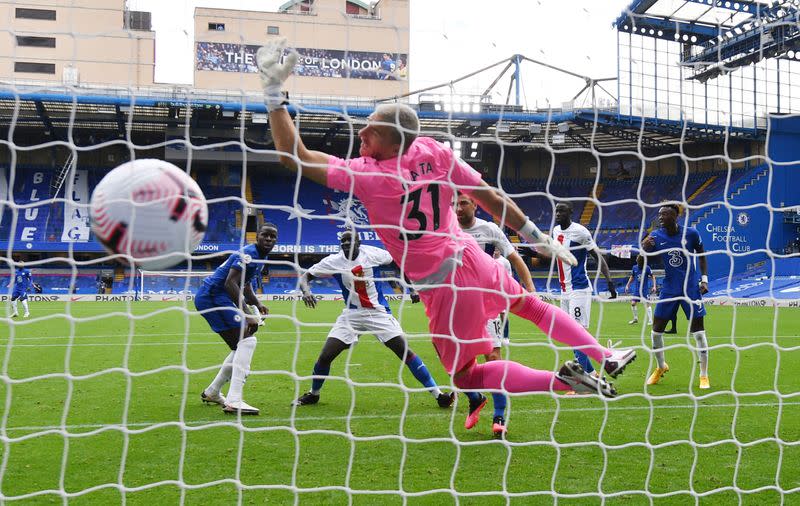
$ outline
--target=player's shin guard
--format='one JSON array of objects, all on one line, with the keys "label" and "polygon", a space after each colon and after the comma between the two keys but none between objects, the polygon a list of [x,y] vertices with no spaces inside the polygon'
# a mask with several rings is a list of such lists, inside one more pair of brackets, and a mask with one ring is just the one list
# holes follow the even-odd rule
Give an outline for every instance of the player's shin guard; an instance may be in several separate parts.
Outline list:
[{"label": "player's shin guard", "polygon": [[591,334],[564,311],[539,299],[534,295],[528,295],[521,304],[515,306],[514,314],[530,321],[536,325],[546,334],[556,340],[575,348],[579,348],[587,355],[599,363],[603,363],[604,359],[610,356],[610,352],[600,345]]},{"label": "player's shin guard", "polygon": [[316,362],[313,369],[313,375],[311,391],[312,394],[319,395],[321,389],[324,383],[326,378],[330,372],[330,365],[322,365],[318,362]]},{"label": "player's shin guard", "polygon": [[662,369],[666,367],[665,355],[663,349],[664,345],[663,340],[663,333],[660,333],[653,331],[651,335],[653,346],[653,350],[657,361],[658,367]]},{"label": "player's shin guard", "polygon": [[406,360],[406,365],[412,374],[421,384],[427,388],[432,395],[436,398],[442,393],[434,379],[432,377],[426,366],[420,357],[414,354],[410,354]]},{"label": "player's shin guard", "polygon": [[216,376],[210,385],[206,388],[206,392],[213,392],[211,393],[219,392],[223,387],[231,378],[233,366],[233,362],[235,351],[231,351],[222,364]]},{"label": "player's shin guard", "polygon": [[239,341],[237,348],[234,353],[230,388],[227,398],[229,404],[240,401],[242,401],[242,392],[245,381],[250,372],[251,361],[257,344],[257,340],[255,336],[250,336]]},{"label": "player's shin guard", "polygon": [[691,333],[696,340],[700,363],[700,376],[708,376],[708,344],[705,331],[699,331]]}]

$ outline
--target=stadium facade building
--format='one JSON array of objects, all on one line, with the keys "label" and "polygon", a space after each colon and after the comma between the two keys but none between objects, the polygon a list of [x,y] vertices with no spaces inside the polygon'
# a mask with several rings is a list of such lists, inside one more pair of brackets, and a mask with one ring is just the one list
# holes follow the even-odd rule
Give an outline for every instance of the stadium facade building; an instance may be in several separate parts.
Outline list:
[{"label": "stadium facade building", "polygon": [[300,54],[300,63],[286,87],[296,96],[345,96],[372,99],[408,93],[407,66],[408,62],[410,17],[408,0],[387,0],[369,3],[358,0],[287,1],[277,12],[258,12],[223,9],[197,8],[194,15],[195,53],[194,87],[203,90],[259,91],[260,87],[255,61],[255,52],[268,38],[287,37]]},{"label": "stadium facade building", "polygon": [[150,28],[150,13],[127,11],[123,0],[30,0],[28,1],[0,1],[0,18],[8,22],[0,39],[0,78],[4,81],[32,81],[73,85],[87,83],[122,86],[148,86],[154,84],[155,54],[155,34]]}]

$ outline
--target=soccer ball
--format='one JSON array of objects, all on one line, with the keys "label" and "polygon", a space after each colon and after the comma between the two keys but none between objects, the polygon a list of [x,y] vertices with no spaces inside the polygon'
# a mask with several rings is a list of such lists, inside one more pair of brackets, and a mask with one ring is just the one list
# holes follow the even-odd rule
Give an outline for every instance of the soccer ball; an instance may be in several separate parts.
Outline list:
[{"label": "soccer ball", "polygon": [[92,230],[99,241],[109,253],[123,255],[119,260],[126,264],[132,260],[138,266],[146,270],[158,270],[174,266],[187,258],[203,239],[208,223],[208,212],[206,200],[200,188],[194,180],[183,171],[171,163],[155,159],[139,159],[122,164],[107,174],[94,189],[91,200],[90,213]]}]

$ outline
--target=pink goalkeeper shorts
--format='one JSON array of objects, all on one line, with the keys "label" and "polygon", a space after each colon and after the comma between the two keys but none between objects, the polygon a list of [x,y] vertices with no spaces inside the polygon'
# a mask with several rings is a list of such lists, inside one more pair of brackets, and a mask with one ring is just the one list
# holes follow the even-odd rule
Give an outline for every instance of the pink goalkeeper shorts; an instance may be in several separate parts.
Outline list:
[{"label": "pink goalkeeper shorts", "polygon": [[460,263],[456,257],[445,262],[442,267],[448,272],[439,272],[423,280],[417,280],[418,285],[437,284],[434,288],[417,287],[428,317],[433,344],[445,369],[451,375],[468,365],[479,355],[490,353],[494,347],[486,328],[486,322],[512,307],[525,292],[517,281],[497,262],[482,250],[471,237],[465,244]]}]

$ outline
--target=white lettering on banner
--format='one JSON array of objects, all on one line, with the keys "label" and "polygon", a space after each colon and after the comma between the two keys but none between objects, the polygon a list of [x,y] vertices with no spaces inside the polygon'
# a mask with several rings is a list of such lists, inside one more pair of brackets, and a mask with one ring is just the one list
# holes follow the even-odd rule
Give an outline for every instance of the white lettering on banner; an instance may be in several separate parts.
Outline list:
[{"label": "white lettering on banner", "polygon": [[[39,213],[39,207],[34,207],[32,208],[26,208],[24,214],[24,219],[27,221],[34,221],[37,217]],[[38,191],[35,187],[31,189],[31,194],[29,200],[31,202],[36,202],[40,200],[38,196]],[[43,174],[39,172],[36,172],[33,179],[34,184],[40,184],[43,179]],[[30,239],[22,238],[22,240],[33,240],[32,238]],[[33,231],[37,230],[34,226]]]},{"label": "white lettering on banner", "polygon": [[20,240],[28,242],[35,239],[34,235],[37,230],[37,227],[24,227],[20,236]]},{"label": "white lettering on banner", "polygon": [[215,244],[199,244],[195,251],[202,252],[208,251],[213,252],[219,251],[219,245]]},{"label": "white lettering on banner", "polygon": [[729,245],[731,251],[736,252],[747,252],[751,251],[751,247],[749,244],[749,238],[744,235],[736,235],[736,227],[727,225],[716,225],[711,223],[707,223],[705,228],[707,232],[711,234],[711,241],[717,243],[721,243]]},{"label": "white lettering on banner", "polygon": [[44,174],[41,172],[35,172],[33,176],[33,183],[36,184],[40,184],[43,182],[44,178]]},{"label": "white lettering on banner", "polygon": [[74,177],[72,183],[72,198],[64,203],[64,227],[62,233],[61,240],[65,242],[88,242],[90,233],[88,206],[89,202],[88,179],[88,170],[75,170]]}]

